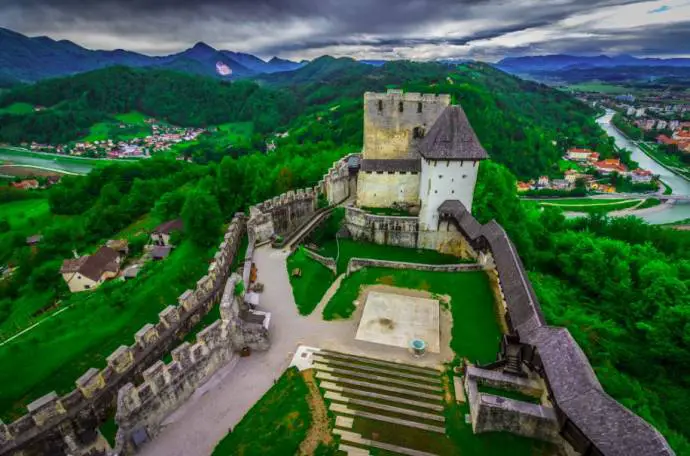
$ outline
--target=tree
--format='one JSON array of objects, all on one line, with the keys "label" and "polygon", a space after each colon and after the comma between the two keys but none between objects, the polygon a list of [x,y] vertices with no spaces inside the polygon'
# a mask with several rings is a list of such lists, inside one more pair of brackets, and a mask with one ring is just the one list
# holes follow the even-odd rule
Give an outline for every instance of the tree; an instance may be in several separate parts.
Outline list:
[{"label": "tree", "polygon": [[221,232],[223,220],[217,198],[209,193],[198,190],[194,190],[188,194],[184,205],[182,209],[182,218],[184,222],[185,237],[200,246],[209,246],[217,242]]}]

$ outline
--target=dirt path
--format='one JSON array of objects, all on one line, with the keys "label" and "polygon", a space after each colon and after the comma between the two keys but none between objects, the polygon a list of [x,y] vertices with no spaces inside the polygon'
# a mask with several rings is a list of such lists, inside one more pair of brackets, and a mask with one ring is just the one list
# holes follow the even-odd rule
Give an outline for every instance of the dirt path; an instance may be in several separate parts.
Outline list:
[{"label": "dirt path", "polygon": [[312,456],[322,442],[329,446],[333,441],[330,428],[330,422],[326,406],[316,383],[313,369],[309,369],[301,372],[309,390],[308,402],[312,417],[312,424],[299,448],[299,455]]}]

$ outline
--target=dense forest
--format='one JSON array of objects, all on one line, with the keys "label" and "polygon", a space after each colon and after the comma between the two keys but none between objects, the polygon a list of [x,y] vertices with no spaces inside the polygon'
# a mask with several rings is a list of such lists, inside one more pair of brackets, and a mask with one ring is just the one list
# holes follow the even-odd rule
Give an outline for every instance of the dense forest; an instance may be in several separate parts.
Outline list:
[{"label": "dense forest", "polygon": [[687,395],[690,379],[690,257],[690,234],[649,225],[634,217],[609,219],[600,215],[568,220],[559,209],[546,208],[542,210],[518,199],[515,192],[515,178],[506,168],[491,162],[482,163],[473,210],[482,223],[495,218],[504,226],[515,243],[528,270],[548,322],[568,328],[586,353],[606,391],[660,430],[679,454],[690,454],[690,400]]}]

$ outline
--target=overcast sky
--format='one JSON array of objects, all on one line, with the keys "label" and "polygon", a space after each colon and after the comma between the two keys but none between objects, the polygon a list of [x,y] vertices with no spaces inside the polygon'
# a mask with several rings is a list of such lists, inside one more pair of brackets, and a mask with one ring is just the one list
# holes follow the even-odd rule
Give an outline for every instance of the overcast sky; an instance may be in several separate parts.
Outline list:
[{"label": "overcast sky", "polygon": [[0,26],[32,36],[46,35],[56,39],[68,39],[91,49],[126,49],[153,55],[174,53],[203,41],[219,49],[250,52],[263,57],[278,56],[295,59],[310,59],[324,54],[374,59],[400,59],[471,58],[493,61],[506,56],[549,53],[612,54],[628,53],[643,56],[690,56],[690,0],[651,1],[617,0],[0,0]]}]

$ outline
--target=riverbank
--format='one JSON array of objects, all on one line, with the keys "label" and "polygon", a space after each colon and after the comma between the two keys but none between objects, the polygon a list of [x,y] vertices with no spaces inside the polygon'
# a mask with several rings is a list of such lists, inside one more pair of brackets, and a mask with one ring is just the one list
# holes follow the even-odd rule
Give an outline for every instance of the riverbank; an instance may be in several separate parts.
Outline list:
[{"label": "riverbank", "polygon": [[634,140],[628,136],[611,122],[609,122],[610,126],[618,133],[628,141],[637,146],[639,150],[652,160],[667,170],[679,177],[690,183],[690,168],[686,171],[677,168],[669,165],[655,155],[644,142]]}]

